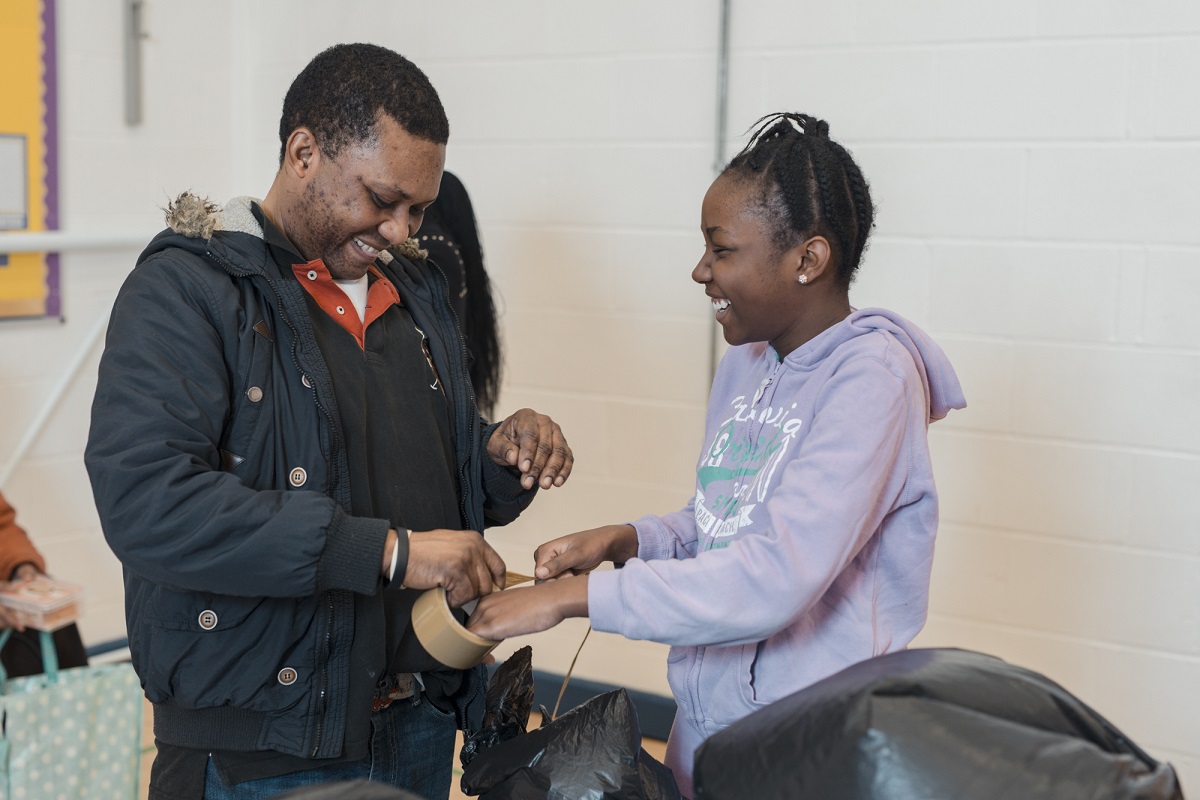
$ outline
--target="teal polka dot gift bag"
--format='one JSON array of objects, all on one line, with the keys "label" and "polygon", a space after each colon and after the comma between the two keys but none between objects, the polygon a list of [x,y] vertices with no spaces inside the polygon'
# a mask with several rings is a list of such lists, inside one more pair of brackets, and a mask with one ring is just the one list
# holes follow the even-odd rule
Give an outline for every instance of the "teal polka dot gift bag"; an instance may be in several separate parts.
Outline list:
[{"label": "teal polka dot gift bag", "polygon": [[[130,663],[102,664],[59,670],[51,633],[40,631],[45,674],[9,679],[0,666],[0,800],[136,800],[138,791],[143,690]],[[0,632],[0,650],[8,640],[11,630]]]}]

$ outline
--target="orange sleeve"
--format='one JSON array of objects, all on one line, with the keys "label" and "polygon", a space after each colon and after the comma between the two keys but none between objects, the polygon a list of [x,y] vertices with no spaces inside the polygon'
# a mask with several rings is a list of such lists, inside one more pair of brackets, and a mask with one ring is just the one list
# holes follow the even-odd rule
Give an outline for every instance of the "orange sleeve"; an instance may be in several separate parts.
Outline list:
[{"label": "orange sleeve", "polygon": [[32,563],[43,573],[46,569],[44,559],[34,546],[23,529],[15,521],[15,510],[0,493],[0,580],[8,581],[16,567],[23,563]]}]

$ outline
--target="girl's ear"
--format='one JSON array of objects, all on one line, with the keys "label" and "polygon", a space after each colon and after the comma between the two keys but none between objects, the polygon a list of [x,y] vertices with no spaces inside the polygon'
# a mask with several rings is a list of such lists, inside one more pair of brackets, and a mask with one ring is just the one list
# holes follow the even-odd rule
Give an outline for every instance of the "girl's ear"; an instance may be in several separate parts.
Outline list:
[{"label": "girl's ear", "polygon": [[802,284],[809,284],[817,280],[824,275],[831,266],[831,246],[824,236],[814,236],[796,247],[793,251],[798,254],[797,273],[797,281]]}]

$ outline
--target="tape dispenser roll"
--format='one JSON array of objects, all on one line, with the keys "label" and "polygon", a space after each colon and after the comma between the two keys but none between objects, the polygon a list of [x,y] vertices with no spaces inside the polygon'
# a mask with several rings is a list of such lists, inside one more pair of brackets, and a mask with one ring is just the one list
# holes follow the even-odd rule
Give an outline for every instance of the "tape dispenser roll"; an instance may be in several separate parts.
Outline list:
[{"label": "tape dispenser roll", "polygon": [[444,588],[438,587],[425,591],[415,602],[412,609],[412,627],[418,641],[423,649],[441,664],[457,669],[466,669],[479,663],[501,642],[479,636],[469,631],[454,617],[448,605]]},{"label": "tape dispenser roll", "polygon": [[[415,602],[412,611],[412,628],[420,645],[427,653],[443,665],[458,669],[466,669],[480,663],[501,641],[482,637],[467,630],[452,613],[448,605],[444,588],[438,587],[424,592]],[[535,580],[530,576],[508,572],[506,576],[506,586],[510,587]],[[474,601],[468,606],[473,608]]]}]

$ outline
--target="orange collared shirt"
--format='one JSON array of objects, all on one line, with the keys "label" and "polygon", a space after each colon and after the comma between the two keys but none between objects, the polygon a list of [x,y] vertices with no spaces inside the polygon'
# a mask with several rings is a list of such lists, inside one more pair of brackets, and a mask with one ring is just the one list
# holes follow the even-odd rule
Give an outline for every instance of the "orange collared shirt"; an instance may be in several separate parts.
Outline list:
[{"label": "orange collared shirt", "polygon": [[367,327],[392,306],[401,304],[399,295],[393,284],[372,264],[368,270],[375,279],[371,281],[368,291],[364,319],[360,319],[349,297],[334,280],[320,258],[307,263],[291,265],[298,281],[316,302],[320,308],[356,339],[360,348],[365,350],[365,335]]}]

